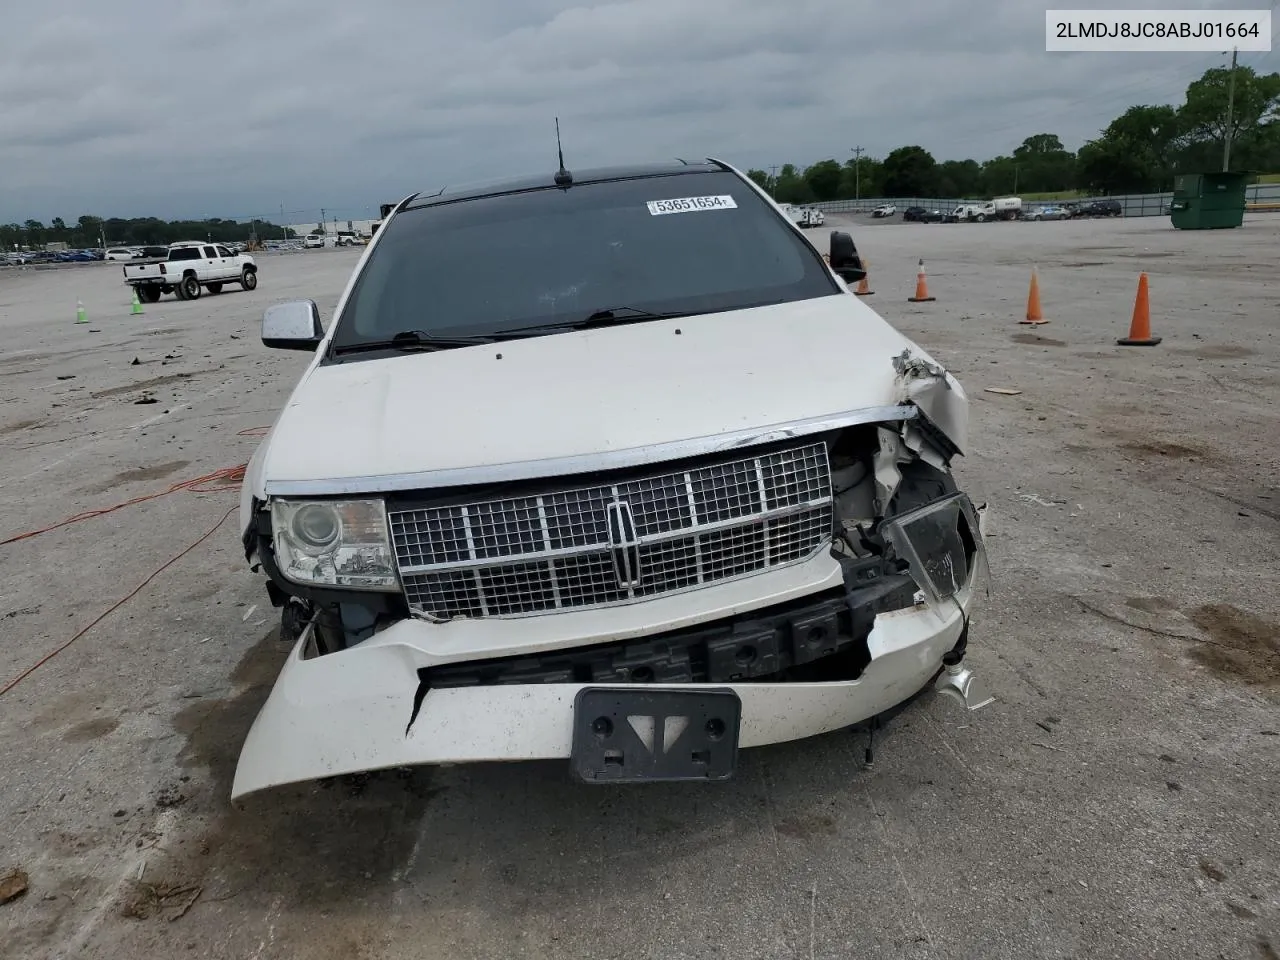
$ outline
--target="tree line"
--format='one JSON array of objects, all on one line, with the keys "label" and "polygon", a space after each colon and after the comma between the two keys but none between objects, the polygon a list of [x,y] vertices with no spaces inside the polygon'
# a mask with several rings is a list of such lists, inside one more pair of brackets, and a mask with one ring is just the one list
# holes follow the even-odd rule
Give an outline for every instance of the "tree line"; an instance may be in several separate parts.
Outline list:
[{"label": "tree line", "polygon": [[1233,170],[1261,172],[1280,171],[1280,73],[1260,75],[1248,66],[1234,68],[1234,96],[1230,94],[1232,68],[1211,68],[1189,85],[1182,105],[1137,105],[1129,108],[1077,151],[1068,151],[1056,134],[1040,133],[1028,137],[1010,154],[981,162],[971,159],[938,161],[921,145],[901,146],[880,159],[821,160],[803,169],[789,163],[772,172],[750,169],[747,174],[780,202],[800,204],[865,197],[909,197],[986,198],[1009,194],[1079,191],[1102,194],[1158,192],[1171,189],[1174,175],[1222,170],[1224,144],[1228,133],[1231,139],[1230,165]]},{"label": "tree line", "polygon": [[255,220],[248,223],[222,219],[168,221],[151,217],[130,219],[106,218],[84,215],[73,224],[67,224],[60,218],[54,218],[48,226],[36,220],[0,225],[0,250],[37,249],[52,243],[64,243],[71,249],[107,247],[163,246],[183,240],[206,240],[218,243],[250,240],[252,235],[261,240],[289,238],[297,235],[293,231],[265,220]]}]

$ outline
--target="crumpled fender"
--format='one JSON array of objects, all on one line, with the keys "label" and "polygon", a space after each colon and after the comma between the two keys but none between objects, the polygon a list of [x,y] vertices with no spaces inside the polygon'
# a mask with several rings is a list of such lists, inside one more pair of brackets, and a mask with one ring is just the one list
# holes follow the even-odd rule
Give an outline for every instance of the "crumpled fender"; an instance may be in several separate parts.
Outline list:
[{"label": "crumpled fender", "polygon": [[896,399],[900,403],[911,403],[962,452],[967,447],[969,413],[967,395],[959,382],[940,364],[919,347],[905,350],[894,358]]}]

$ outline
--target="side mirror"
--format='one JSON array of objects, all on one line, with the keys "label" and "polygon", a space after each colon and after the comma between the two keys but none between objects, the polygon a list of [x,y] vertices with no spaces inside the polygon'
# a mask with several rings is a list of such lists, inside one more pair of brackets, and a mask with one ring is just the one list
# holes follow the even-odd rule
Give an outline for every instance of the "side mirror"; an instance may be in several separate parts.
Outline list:
[{"label": "side mirror", "polygon": [[262,322],[262,342],[269,348],[314,351],[323,340],[324,332],[316,303],[311,300],[299,300],[273,305],[265,311]]},{"label": "side mirror", "polygon": [[857,282],[864,279],[867,275],[850,234],[840,231],[832,231],[830,235],[829,256],[830,266],[835,273],[847,282]]}]

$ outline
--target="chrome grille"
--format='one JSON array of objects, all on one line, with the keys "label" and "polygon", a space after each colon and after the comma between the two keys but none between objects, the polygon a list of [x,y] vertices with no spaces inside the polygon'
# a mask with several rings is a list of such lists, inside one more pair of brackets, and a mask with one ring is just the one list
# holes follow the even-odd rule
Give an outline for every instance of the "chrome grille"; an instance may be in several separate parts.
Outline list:
[{"label": "chrome grille", "polygon": [[780,451],[578,489],[459,505],[392,511],[388,519],[406,597],[413,612],[438,617],[510,617],[625,603],[748,575],[808,558],[829,541],[832,521],[832,496],[826,446],[820,442]]}]

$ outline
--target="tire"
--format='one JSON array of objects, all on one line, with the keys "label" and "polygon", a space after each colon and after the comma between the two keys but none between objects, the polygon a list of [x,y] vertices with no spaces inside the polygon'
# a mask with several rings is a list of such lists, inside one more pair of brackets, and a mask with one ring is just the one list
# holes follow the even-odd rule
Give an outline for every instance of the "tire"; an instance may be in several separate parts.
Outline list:
[{"label": "tire", "polygon": [[177,289],[181,298],[185,300],[196,300],[202,295],[202,288],[197,278],[193,275],[184,276]]},{"label": "tire", "polygon": [[160,299],[161,295],[161,288],[151,285],[138,285],[136,288],[140,302],[151,304],[157,303]]},{"label": "tire", "polygon": [[242,288],[246,291],[251,291],[255,289],[257,285],[256,271],[246,268],[242,272],[240,282]]},{"label": "tire", "polygon": [[220,282],[211,282],[206,285],[207,292],[212,295],[216,295],[221,292],[223,284]]},{"label": "tire", "polygon": [[976,222],[980,223],[985,222],[985,214],[979,214],[974,218]]}]

